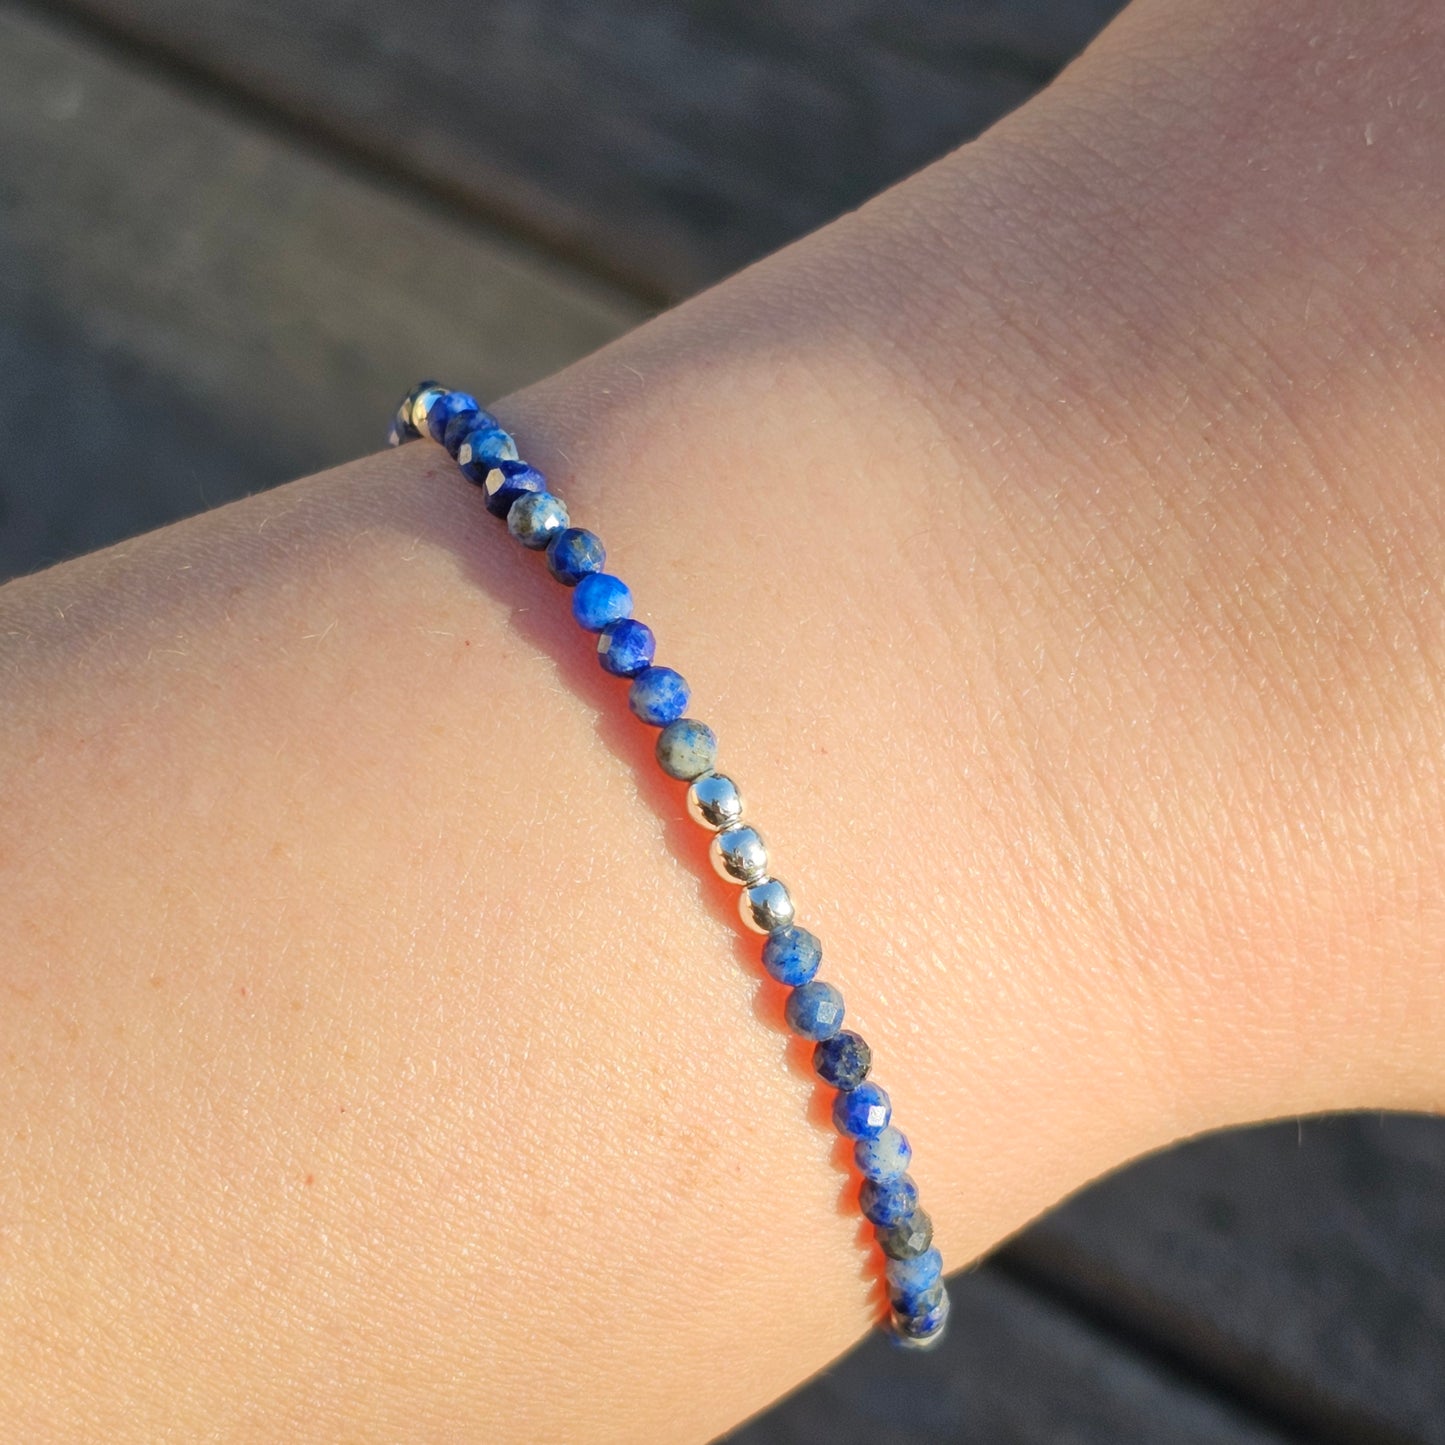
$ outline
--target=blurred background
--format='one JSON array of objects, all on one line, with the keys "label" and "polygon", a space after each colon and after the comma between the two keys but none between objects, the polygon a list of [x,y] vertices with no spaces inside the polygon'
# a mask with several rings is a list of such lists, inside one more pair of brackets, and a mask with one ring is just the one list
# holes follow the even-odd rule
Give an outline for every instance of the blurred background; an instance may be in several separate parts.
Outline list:
[{"label": "blurred background", "polygon": [[[548,373],[671,303],[823,222],[973,135],[1050,79],[1120,7],[1114,0],[442,0],[0,0],[0,577],[13,576],[376,448],[399,393],[422,374],[449,377],[488,398]],[[936,1445],[940,1442],[1445,1443],[1445,1121],[1367,1115],[1280,1125],[1209,1138],[1143,1162],[1072,1199],[957,1283],[951,1338],[936,1354],[906,1359],[871,1341],[802,1392],[729,1438],[733,1445]]]}]

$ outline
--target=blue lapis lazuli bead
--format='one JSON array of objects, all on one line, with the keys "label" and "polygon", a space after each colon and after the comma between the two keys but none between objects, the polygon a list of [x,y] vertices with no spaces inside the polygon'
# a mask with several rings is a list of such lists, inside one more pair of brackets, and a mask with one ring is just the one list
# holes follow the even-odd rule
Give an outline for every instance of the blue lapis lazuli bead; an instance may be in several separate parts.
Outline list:
[{"label": "blue lapis lazuli bead", "polygon": [[576,586],[584,576],[601,571],[607,555],[600,539],[589,530],[573,527],[565,530],[549,544],[546,556],[548,568],[554,578],[568,586]]},{"label": "blue lapis lazuli bead", "polygon": [[875,1136],[860,1138],[855,1147],[855,1161],[861,1173],[869,1179],[879,1181],[895,1179],[906,1173],[912,1158],[911,1144],[899,1129],[890,1125]]},{"label": "blue lapis lazuli bead", "polygon": [[918,1205],[918,1190],[911,1178],[906,1175],[883,1182],[865,1179],[860,1191],[859,1200],[860,1210],[869,1221],[880,1227],[891,1227],[897,1225],[914,1213]]},{"label": "blue lapis lazuli bead", "polygon": [[489,471],[501,463],[517,461],[519,456],[514,440],[488,418],[485,422],[468,431],[458,447],[456,457],[460,470],[470,481],[484,486]]},{"label": "blue lapis lazuli bead", "polygon": [[481,411],[476,398],[466,393],[453,391],[444,394],[428,410],[426,418],[428,432],[434,441],[443,442],[447,427],[453,418],[462,415],[476,416]]},{"label": "blue lapis lazuli bead", "polygon": [[653,726],[664,727],[682,717],[690,699],[690,687],[680,673],[668,667],[649,666],[635,676],[629,691],[629,707],[640,720]]},{"label": "blue lapis lazuli bead", "polygon": [[790,925],[769,935],[762,952],[762,963],[769,975],[780,983],[793,987],[809,982],[817,972],[821,962],[822,952],[820,941],[807,929],[794,925]]},{"label": "blue lapis lazuli bead", "polygon": [[486,508],[494,515],[505,518],[516,500],[525,493],[541,493],[547,490],[546,479],[540,471],[524,462],[513,460],[502,460],[487,471],[482,486]]},{"label": "blue lapis lazuli bead", "polygon": [[565,504],[558,498],[544,491],[524,493],[515,499],[507,514],[507,525],[510,534],[524,546],[532,550],[544,549],[567,526],[568,516]]},{"label": "blue lapis lazuli bead", "polygon": [[841,1029],[845,1011],[842,995],[833,985],[814,979],[793,989],[785,1004],[785,1015],[788,1026],[800,1036],[817,1041],[832,1037]]},{"label": "blue lapis lazuli bead", "polygon": [[714,770],[717,756],[717,738],[712,729],[700,720],[684,717],[664,726],[658,736],[654,754],[661,769],[671,777],[688,783]]},{"label": "blue lapis lazuli bead", "polygon": [[942,1271],[941,1253],[935,1248],[931,1248],[922,1254],[909,1259],[886,1259],[885,1270],[890,1296],[896,1308],[906,1314],[915,1314],[933,1287],[940,1282]]},{"label": "blue lapis lazuli bead", "polygon": [[888,1127],[891,1116],[891,1106],[887,1093],[873,1081],[865,1081],[852,1091],[837,1094],[832,1111],[833,1120],[840,1133],[856,1139],[876,1136]]},{"label": "blue lapis lazuli bead", "polygon": [[474,431],[486,432],[500,429],[494,417],[484,411],[474,410],[469,412],[464,411],[454,415],[447,421],[441,440],[444,447],[453,458],[457,457],[464,441]]},{"label": "blue lapis lazuli bead", "polygon": [[[946,1308],[947,1294],[945,1285],[941,1277],[932,1284],[922,1290],[911,1293],[908,1297],[910,1306],[907,1311],[899,1310],[899,1316],[906,1317],[910,1314],[924,1314],[937,1309],[942,1303]],[[888,1292],[892,1297],[893,1291],[891,1285]],[[893,1302],[897,1308],[896,1298]]]},{"label": "blue lapis lazuli bead", "polygon": [[655,654],[655,640],[653,631],[645,624],[630,617],[605,626],[600,632],[597,647],[599,663],[604,670],[616,676],[632,677],[650,665]]},{"label": "blue lapis lazuli bead", "polygon": [[813,1053],[813,1068],[820,1078],[835,1089],[846,1092],[857,1088],[867,1076],[871,1067],[871,1049],[865,1040],[855,1032],[843,1030],[831,1038],[818,1043]]},{"label": "blue lapis lazuli bead", "polygon": [[947,1322],[950,1310],[950,1303],[947,1293],[940,1288],[938,1299],[928,1304],[919,1303],[906,1313],[900,1311],[896,1323],[900,1332],[910,1338],[918,1340],[925,1339],[941,1330]]},{"label": "blue lapis lazuli bead", "polygon": [[590,631],[599,632],[609,624],[626,618],[631,613],[632,601],[629,589],[620,579],[608,573],[593,572],[581,577],[573,592],[572,607],[574,617],[580,626]]}]

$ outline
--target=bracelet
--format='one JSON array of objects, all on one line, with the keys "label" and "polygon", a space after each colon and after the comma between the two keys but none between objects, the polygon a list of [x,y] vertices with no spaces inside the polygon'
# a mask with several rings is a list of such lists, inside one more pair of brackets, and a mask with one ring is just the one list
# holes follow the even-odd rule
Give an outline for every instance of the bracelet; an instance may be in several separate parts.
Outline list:
[{"label": "bracelet", "polygon": [[688,814],[713,834],[709,855],[719,875],[741,886],[739,908],[744,924],[766,937],[760,961],[769,976],[790,989],[784,1014],[791,1030],[814,1043],[813,1068],[820,1079],[836,1091],[831,1118],[841,1134],[856,1141],[854,1157],[863,1179],[858,1201],[861,1212],[872,1224],[884,1257],[892,1340],[905,1349],[929,1349],[942,1339],[950,1307],[938,1249],[932,1247],[932,1225],[908,1171],[912,1150],[904,1134],[892,1126],[889,1096],[870,1078],[871,1048],[859,1034],[842,1029],[845,1005],[837,987],[816,978],[822,955],[818,938],[794,922],[794,906],[786,886],[770,874],[763,839],[743,819],[743,801],[736,783],[715,769],[717,741],[711,727],[685,715],[691,692],[684,677],[671,668],[654,665],[655,639],[650,627],[632,617],[632,595],[623,580],[603,570],[606,549],[594,532],[571,526],[566,505],[548,490],[543,474],[521,460],[513,438],[471,396],[427,381],[409,391],[396,414],[387,440],[392,447],[424,435],[442,444],[458,463],[463,475],[481,488],[488,512],[506,520],[509,533],[526,548],[544,551],[551,575],[572,590],[572,612],[580,626],[597,634],[598,663],[610,674],[630,679],[629,706],[640,721],[660,729],[654,753],[664,773],[688,784]]}]

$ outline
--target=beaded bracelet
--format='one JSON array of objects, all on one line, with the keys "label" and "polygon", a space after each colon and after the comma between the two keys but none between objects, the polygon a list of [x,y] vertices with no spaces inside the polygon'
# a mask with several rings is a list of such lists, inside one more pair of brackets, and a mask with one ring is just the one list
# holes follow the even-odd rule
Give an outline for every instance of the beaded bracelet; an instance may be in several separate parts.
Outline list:
[{"label": "beaded bracelet", "polygon": [[660,729],[654,751],[664,773],[688,784],[688,814],[713,833],[709,856],[720,876],[741,886],[739,905],[744,924],[765,936],[761,962],[769,976],[791,989],[784,1009],[789,1028],[814,1044],[813,1067],[820,1079],[836,1091],[831,1117],[840,1133],[856,1141],[854,1158],[863,1178],[858,1202],[883,1251],[890,1308],[891,1339],[905,1349],[931,1349],[944,1334],[949,1308],[939,1251],[932,1247],[932,1225],[907,1170],[913,1153],[906,1137],[890,1123],[891,1105],[885,1091],[869,1079],[871,1048],[859,1034],[842,1029],[845,1008],[838,988],[815,977],[822,959],[819,939],[794,922],[794,905],[784,884],[770,874],[762,838],[743,821],[743,800],[735,782],[715,769],[717,738],[706,724],[685,715],[691,692],[684,678],[672,668],[654,665],[655,639],[649,626],[633,618],[631,592],[621,579],[604,571],[605,549],[595,533],[571,526],[565,503],[548,491],[544,475],[521,460],[514,441],[472,396],[424,381],[407,394],[395,417],[387,441],[394,446],[424,435],[442,444],[458,463],[462,474],[482,489],[487,511],[506,520],[509,533],[526,548],[544,551],[552,577],[571,589],[575,621],[597,635],[598,662],[607,673],[630,679],[629,705],[639,720]]}]

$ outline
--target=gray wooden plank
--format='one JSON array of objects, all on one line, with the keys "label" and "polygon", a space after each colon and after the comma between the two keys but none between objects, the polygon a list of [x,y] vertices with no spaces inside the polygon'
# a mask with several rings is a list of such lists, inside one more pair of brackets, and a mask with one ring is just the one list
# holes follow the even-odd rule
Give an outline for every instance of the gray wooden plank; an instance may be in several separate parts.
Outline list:
[{"label": "gray wooden plank", "polygon": [[796,0],[760,5],[743,0],[692,0],[667,6],[620,0],[420,0],[403,6],[343,0],[47,0],[46,4],[87,16],[211,78],[489,215],[499,216],[661,296],[681,296],[822,223],[986,127],[1069,60],[1120,6],[1123,0]]},{"label": "gray wooden plank", "polygon": [[[638,304],[486,233],[472,230],[241,120],[0,3],[0,375],[0,423],[11,443],[0,479],[0,575],[87,548],[370,447],[397,388],[424,370],[470,378],[481,392],[503,392],[587,350],[640,315]],[[1441,1442],[1445,1257],[1439,1222],[1445,1125],[1389,1120],[1386,1146],[1362,1122],[1306,1127],[1302,1151],[1292,1131],[1202,1142],[1106,1182],[1036,1228],[1004,1257],[1007,1267],[1134,1334],[1143,1349],[1161,1347],[1216,1371],[1237,1390],[1308,1423],[1310,1439]],[[1065,1439],[1042,1414],[1029,1421],[1000,1412],[975,1438]],[[1029,1327],[990,1323],[983,1312],[969,1348],[1030,1353]],[[1177,1438],[1123,1427],[1114,1438]]]},{"label": "gray wooden plank", "polygon": [[727,1437],[727,1445],[921,1445],[1002,1445],[1006,1442],[1046,1442],[1050,1445],[1159,1445],[1278,1445],[1297,1436],[1282,1433],[1142,1355],[1131,1353],[987,1267],[953,1282],[954,1309],[949,1334],[936,1352],[901,1358],[882,1340],[872,1340],[772,1411]]},{"label": "gray wooden plank", "polygon": [[1360,1445],[1445,1445],[1445,1120],[1412,1116],[1354,1115],[1217,1135],[1149,1159],[1089,1189],[1040,1222],[1003,1253],[1004,1263],[1156,1347],[1188,1359],[1217,1379],[1301,1424],[1311,1439]]},{"label": "gray wooden plank", "polygon": [[8,443],[0,479],[0,578],[376,448],[398,394],[419,375],[440,373],[494,396],[548,373],[632,325],[647,309],[634,299],[482,228],[469,228],[153,78],[9,3],[0,4],[0,317],[0,423]]}]

